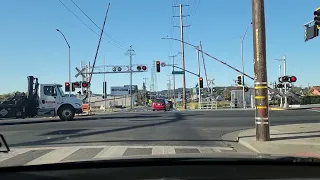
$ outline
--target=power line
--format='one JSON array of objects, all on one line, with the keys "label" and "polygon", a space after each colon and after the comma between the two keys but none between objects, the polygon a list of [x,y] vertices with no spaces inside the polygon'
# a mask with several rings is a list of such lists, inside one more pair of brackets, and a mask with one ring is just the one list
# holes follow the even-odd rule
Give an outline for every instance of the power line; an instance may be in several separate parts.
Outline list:
[{"label": "power line", "polygon": [[[98,36],[101,36],[91,28],[82,20],[70,9],[60,0],[58,1],[71,13],[81,22],[90,30],[95,34]],[[110,42],[104,39],[104,41],[105,41],[114,46],[121,49],[125,50],[125,48],[119,47],[118,47]]]},{"label": "power line", "polygon": [[[87,15],[73,0],[70,1],[86,16],[98,29],[103,30]],[[104,34],[115,42],[120,46],[124,47],[125,49],[125,46],[124,46],[118,41],[113,38],[106,33],[104,31]]]}]

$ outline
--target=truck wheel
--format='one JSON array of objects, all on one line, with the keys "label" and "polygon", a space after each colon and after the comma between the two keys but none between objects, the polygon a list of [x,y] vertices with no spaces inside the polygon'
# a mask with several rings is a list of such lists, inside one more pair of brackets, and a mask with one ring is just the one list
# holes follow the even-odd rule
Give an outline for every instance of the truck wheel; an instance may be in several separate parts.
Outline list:
[{"label": "truck wheel", "polygon": [[66,121],[74,120],[73,119],[75,115],[75,112],[73,107],[69,106],[64,106],[60,108],[58,113],[58,117],[59,116],[61,120]]}]

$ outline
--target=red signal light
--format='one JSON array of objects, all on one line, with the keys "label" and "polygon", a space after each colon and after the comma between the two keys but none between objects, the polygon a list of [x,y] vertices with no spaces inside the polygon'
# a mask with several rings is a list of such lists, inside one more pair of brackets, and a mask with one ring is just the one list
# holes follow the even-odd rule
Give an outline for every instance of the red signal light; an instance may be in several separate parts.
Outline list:
[{"label": "red signal light", "polygon": [[296,82],[297,78],[295,76],[291,76],[290,78],[290,82]]},{"label": "red signal light", "polygon": [[65,86],[69,86],[70,85],[67,81],[65,84]]},{"label": "red signal light", "polygon": [[146,66],[142,66],[142,70],[146,71],[145,70],[148,68]]},{"label": "red signal light", "polygon": [[89,85],[86,83],[82,83],[82,87],[87,87]]}]

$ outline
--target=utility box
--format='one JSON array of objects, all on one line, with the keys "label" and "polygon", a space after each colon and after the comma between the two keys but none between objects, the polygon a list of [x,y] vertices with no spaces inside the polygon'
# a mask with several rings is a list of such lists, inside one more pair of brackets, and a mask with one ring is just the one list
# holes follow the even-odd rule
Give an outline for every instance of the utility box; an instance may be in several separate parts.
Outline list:
[{"label": "utility box", "polygon": [[[231,108],[243,108],[243,90],[232,90],[231,93],[231,100],[230,104]],[[252,98],[250,97],[254,96],[254,89],[249,89],[245,94],[246,107],[250,107],[253,108],[252,105]]]}]

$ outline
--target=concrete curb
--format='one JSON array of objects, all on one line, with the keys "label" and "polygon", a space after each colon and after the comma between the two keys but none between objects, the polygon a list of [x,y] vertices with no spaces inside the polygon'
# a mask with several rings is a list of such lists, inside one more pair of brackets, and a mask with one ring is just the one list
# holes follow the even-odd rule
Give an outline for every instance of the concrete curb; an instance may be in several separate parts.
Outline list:
[{"label": "concrete curb", "polygon": [[239,138],[238,136],[238,140],[239,144],[240,144],[253,151],[257,153],[260,153],[260,151],[259,151],[247,142],[241,139],[241,137]]}]

